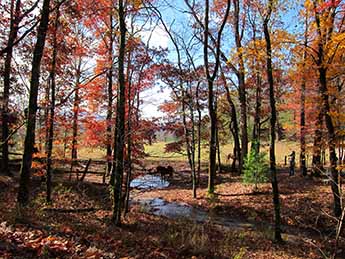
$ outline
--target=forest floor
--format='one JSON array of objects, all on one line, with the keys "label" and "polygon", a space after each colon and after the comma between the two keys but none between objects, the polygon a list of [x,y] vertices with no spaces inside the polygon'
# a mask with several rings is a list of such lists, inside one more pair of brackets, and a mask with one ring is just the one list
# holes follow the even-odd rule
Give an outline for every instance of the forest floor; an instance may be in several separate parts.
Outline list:
[{"label": "forest floor", "polygon": [[[280,244],[273,241],[273,214],[272,197],[270,184],[260,184],[258,193],[253,193],[252,186],[243,185],[239,176],[223,173],[217,176],[216,196],[210,197],[206,194],[207,175],[204,170],[201,175],[201,185],[197,192],[198,199],[192,199],[190,173],[185,163],[168,161],[175,169],[173,177],[169,179],[170,185],[165,189],[134,190],[131,195],[136,199],[162,198],[166,201],[190,205],[212,215],[231,219],[235,222],[246,223],[248,227],[237,226],[229,227],[212,221],[212,217],[206,222],[201,223],[191,217],[175,219],[150,214],[140,203],[132,203],[129,212],[123,221],[122,227],[116,227],[111,224],[111,203],[108,186],[101,184],[101,176],[87,177],[83,183],[58,176],[54,177],[53,205],[45,204],[45,188],[39,177],[32,177],[32,199],[24,214],[18,215],[15,203],[18,184],[18,178],[0,177],[0,258],[167,258],[231,258],[235,259],[254,258],[262,259],[267,258],[323,258],[321,253],[330,254],[334,245],[334,236],[335,222],[332,218],[332,194],[329,186],[321,179],[297,175],[289,177],[285,169],[279,170],[279,184],[281,195],[281,207],[284,243]],[[146,167],[155,167],[159,162],[146,162]],[[345,258],[345,251],[339,250],[339,258]],[[345,247],[344,237],[338,247]]]}]

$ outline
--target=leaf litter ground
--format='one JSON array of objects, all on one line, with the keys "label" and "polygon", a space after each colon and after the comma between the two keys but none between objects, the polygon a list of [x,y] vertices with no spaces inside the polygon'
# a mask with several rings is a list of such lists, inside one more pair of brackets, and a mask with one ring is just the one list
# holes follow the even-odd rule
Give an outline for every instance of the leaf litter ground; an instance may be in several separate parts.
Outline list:
[{"label": "leaf litter ground", "polygon": [[[198,191],[198,199],[192,199],[190,173],[184,163],[176,162],[174,175],[168,188],[157,190],[133,190],[132,196],[143,198],[161,198],[168,202],[176,202],[190,205],[213,215],[218,215],[241,222],[247,222],[256,228],[233,228],[225,227],[210,220],[203,223],[197,222],[190,218],[172,219],[147,214],[141,204],[133,204],[123,223],[121,228],[113,226],[110,222],[111,214],[111,203],[108,186],[100,184],[101,176],[89,176],[83,184],[56,176],[54,186],[53,205],[47,206],[44,202],[44,184],[37,178],[32,180],[32,189],[33,199],[22,217],[16,219],[15,199],[18,185],[17,180],[4,177],[0,178],[0,258],[195,258],[312,258],[321,258],[320,250],[327,253],[332,249],[335,221],[329,216],[333,213],[331,205],[332,197],[330,189],[321,179],[297,176],[289,177],[284,170],[279,174],[282,208],[282,220],[285,242],[277,245],[273,240],[273,230],[272,199],[270,184],[261,184],[258,193],[253,193],[251,186],[242,185],[240,177],[226,173],[218,174],[216,196],[210,197],[206,195],[207,172],[201,173],[201,186]],[[149,162],[148,167],[157,165]],[[344,238],[340,243],[344,245]]]}]

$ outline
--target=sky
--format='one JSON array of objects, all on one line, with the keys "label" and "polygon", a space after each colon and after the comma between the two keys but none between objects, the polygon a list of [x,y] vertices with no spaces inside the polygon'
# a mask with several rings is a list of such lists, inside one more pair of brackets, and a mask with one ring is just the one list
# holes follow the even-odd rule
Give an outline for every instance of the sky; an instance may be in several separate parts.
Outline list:
[{"label": "sky", "polygon": [[[159,85],[155,85],[154,87],[145,91],[141,95],[141,100],[144,102],[141,106],[143,113],[144,118],[162,117],[165,113],[160,112],[158,108],[164,101],[169,100],[170,92],[168,89],[164,89],[164,91],[162,91]],[[154,47],[158,48],[160,47],[165,49],[169,47],[169,37],[165,31],[161,26],[157,26],[153,31],[151,36],[150,43],[149,42],[150,47]],[[149,39],[151,32],[146,32],[141,35],[145,43]]]},{"label": "sky", "polygon": [[[147,118],[160,117],[165,115],[157,108],[163,103],[171,99],[170,97],[171,91],[166,87],[162,89],[160,85],[156,84],[153,88],[147,90],[142,93],[141,98],[143,100],[142,109],[143,113],[143,117]],[[173,46],[169,37],[163,26],[160,24],[155,27],[152,33],[149,45],[152,47],[173,49]],[[177,26],[178,26],[177,20],[182,21],[184,16],[172,8],[168,6],[160,8],[164,20],[168,24],[172,23]],[[144,42],[148,40],[151,33],[148,29],[148,31],[141,33]],[[183,6],[183,0],[175,0],[171,3],[174,3],[175,7]],[[171,52],[171,58],[175,58],[173,52]]]},{"label": "sky", "polygon": [[[166,0],[168,1],[161,1],[163,4],[159,8],[162,14],[164,20],[168,27],[177,32],[186,30],[188,22],[188,14],[177,11],[186,8],[183,0],[176,0],[172,1]],[[158,110],[159,105],[168,100],[170,100],[170,94],[171,92],[167,87],[162,91],[161,87],[158,85],[146,91],[142,94],[143,106],[142,104],[143,116],[147,118],[158,117],[165,115]],[[169,57],[172,60],[176,59],[176,55],[174,50],[174,46],[171,41],[163,26],[159,25],[153,30],[151,37],[150,46],[157,47],[168,48],[170,52]],[[298,15],[297,9],[300,7],[296,1],[289,1],[285,7],[288,9],[281,19],[284,24],[283,27],[292,33],[297,30],[302,26],[303,28],[303,23],[299,23],[297,15]],[[231,45],[232,39],[224,35],[223,41],[228,41],[229,45],[226,51],[231,51]],[[143,40],[146,41],[150,34],[149,30],[142,34]],[[169,4],[164,4],[166,2]]]}]

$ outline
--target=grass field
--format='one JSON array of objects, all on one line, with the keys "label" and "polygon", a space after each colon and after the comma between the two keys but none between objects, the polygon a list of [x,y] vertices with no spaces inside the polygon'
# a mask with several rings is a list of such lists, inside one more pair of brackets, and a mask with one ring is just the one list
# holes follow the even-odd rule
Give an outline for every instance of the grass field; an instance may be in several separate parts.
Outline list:
[{"label": "grass field", "polygon": [[[150,160],[178,161],[186,161],[187,157],[185,151],[183,154],[179,153],[165,153],[165,145],[168,142],[157,142],[152,145],[145,145],[145,151],[148,155]],[[278,165],[284,165],[284,157],[289,155],[293,150],[296,152],[296,162],[298,165],[299,157],[299,144],[295,142],[284,141],[276,142],[276,161]],[[97,148],[85,147],[81,147],[78,151],[78,157],[81,159],[90,159],[90,158],[94,160],[105,159],[105,149]],[[228,163],[227,158],[228,154],[233,154],[233,145],[231,144],[221,145],[221,160],[224,164]],[[204,143],[202,146],[202,150],[201,157],[202,162],[208,162],[208,149],[207,144]],[[269,147],[269,143],[261,143],[261,151],[266,152],[268,158]],[[65,156],[70,157],[69,152]],[[309,155],[309,160],[311,160],[311,155]],[[310,161],[307,163],[310,164]],[[58,155],[61,156],[61,154]]]},{"label": "grass field", "polygon": [[[170,153],[164,153],[165,142],[157,142],[150,146],[148,145],[145,146],[145,152],[154,160],[174,160],[185,161],[186,159],[186,154]],[[296,162],[298,162],[299,152],[299,145],[295,142],[291,142],[284,141],[276,143],[276,158],[277,164],[284,164],[284,157],[290,154],[294,150],[296,153]],[[227,163],[227,155],[232,154],[233,150],[233,144],[227,144],[222,146],[221,147],[221,159],[223,163]],[[208,149],[206,145],[203,145],[202,149],[201,158],[202,161],[205,162],[208,160]],[[269,147],[268,143],[263,143],[261,147],[261,152],[267,152],[267,156],[269,151]]]}]

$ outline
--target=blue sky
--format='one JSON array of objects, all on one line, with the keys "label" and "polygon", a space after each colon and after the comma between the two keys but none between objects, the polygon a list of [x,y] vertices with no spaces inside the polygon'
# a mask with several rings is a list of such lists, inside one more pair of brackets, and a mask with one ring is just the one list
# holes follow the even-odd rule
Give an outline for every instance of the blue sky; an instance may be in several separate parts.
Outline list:
[{"label": "blue sky", "polygon": [[[160,117],[165,114],[158,110],[159,105],[170,99],[170,95],[171,91],[167,88],[162,89],[158,84],[151,89],[147,90],[143,92],[141,97],[143,101],[142,108],[143,116],[148,118],[155,117]],[[150,46],[157,47],[167,48],[171,51],[170,54],[170,58],[174,59],[175,56],[174,51],[174,47],[168,35],[164,29],[163,25],[158,25],[154,30],[151,37]],[[173,25],[172,29],[177,31],[177,28],[181,28],[181,22],[186,22],[186,16],[165,4],[160,9],[164,20],[169,27],[172,23]],[[175,0],[173,2],[178,9],[184,6],[184,0]],[[144,39],[148,39],[150,33],[146,33],[146,35],[142,35]]]},{"label": "blue sky", "polygon": [[[173,1],[164,1],[169,3],[168,4],[164,3],[159,7],[164,20],[170,29],[170,25],[173,31],[188,35],[189,26],[188,25],[188,14],[179,12],[179,10],[187,10],[183,0],[175,0]],[[144,102],[142,108],[144,117],[156,117],[161,116],[164,114],[158,111],[158,106],[165,101],[170,99],[170,90],[166,88],[163,92],[159,86],[153,88],[144,92],[142,96]],[[282,15],[279,20],[284,23],[283,27],[292,33],[296,33],[296,31],[301,30],[304,23],[298,20],[298,9],[302,7],[297,3],[300,1],[288,1],[284,4],[286,7],[286,13]],[[170,52],[169,57],[172,60],[176,59],[176,55],[174,47],[168,35],[160,24],[160,26],[156,27],[152,35],[150,46],[168,48]],[[224,51],[230,52],[234,42],[232,39],[230,34],[225,33],[223,41],[228,43],[227,47]],[[230,30],[229,26],[227,26],[227,30]],[[160,5],[161,1],[157,1]],[[143,35],[143,36],[145,40],[145,35]],[[226,36],[230,35],[230,37]]]}]

